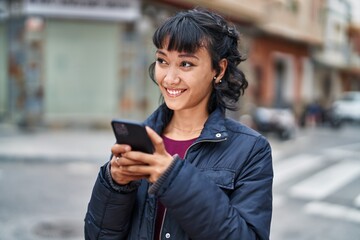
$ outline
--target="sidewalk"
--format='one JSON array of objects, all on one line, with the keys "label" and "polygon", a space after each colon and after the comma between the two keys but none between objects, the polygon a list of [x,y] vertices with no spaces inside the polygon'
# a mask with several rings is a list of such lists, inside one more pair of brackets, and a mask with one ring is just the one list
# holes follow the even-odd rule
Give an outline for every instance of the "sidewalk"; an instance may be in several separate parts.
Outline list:
[{"label": "sidewalk", "polygon": [[0,160],[7,160],[11,161],[15,160],[22,161],[51,161],[55,162],[60,161],[92,161],[103,162],[109,158],[110,154],[110,149],[115,141],[113,134],[110,130],[74,129],[61,129],[57,130],[47,129],[41,129],[33,131],[22,131],[13,126],[9,126],[4,124],[0,126]]}]

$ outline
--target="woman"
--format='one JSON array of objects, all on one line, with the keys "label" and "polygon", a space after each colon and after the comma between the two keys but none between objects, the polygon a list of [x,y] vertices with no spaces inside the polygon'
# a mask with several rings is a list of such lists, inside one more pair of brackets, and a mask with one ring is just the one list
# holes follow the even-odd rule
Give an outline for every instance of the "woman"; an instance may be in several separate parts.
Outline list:
[{"label": "woman", "polygon": [[233,110],[237,101],[247,86],[247,81],[237,65],[243,60],[237,48],[238,34],[234,27],[230,27],[220,15],[204,10],[192,10],[181,12],[169,19],[157,29],[153,37],[153,41],[157,49],[156,60],[150,67],[150,74],[160,89],[164,102],[145,122],[148,134],[154,145],[154,154],[131,151],[131,146],[115,144],[112,148],[113,159],[102,167],[94,187],[85,221],[85,239],[245,239],[268,239],[272,212],[272,181],[273,175],[271,149],[265,138],[240,123],[225,117],[225,109]]}]

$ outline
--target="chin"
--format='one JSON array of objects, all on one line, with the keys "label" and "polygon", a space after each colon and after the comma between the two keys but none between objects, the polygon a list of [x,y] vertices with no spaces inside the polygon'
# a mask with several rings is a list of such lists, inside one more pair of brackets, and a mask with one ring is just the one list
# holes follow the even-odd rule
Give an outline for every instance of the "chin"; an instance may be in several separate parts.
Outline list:
[{"label": "chin", "polygon": [[171,110],[175,111],[177,110],[181,110],[182,108],[177,104],[175,104],[165,100],[165,103],[167,107]]},{"label": "chin", "polygon": [[179,110],[178,108],[170,104],[166,104],[166,105],[169,109],[174,111]]}]

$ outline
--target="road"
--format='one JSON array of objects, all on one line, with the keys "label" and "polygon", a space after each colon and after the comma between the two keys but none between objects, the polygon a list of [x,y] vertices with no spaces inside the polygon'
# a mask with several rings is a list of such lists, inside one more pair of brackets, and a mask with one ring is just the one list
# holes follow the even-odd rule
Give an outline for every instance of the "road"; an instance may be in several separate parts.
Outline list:
[{"label": "road", "polygon": [[350,127],[348,126],[337,131],[325,128],[316,130],[308,129],[297,139],[278,145],[274,154],[274,169],[275,173],[274,184],[274,210],[271,237],[276,240],[324,240],[360,239],[360,130],[358,126]]},{"label": "road", "polygon": [[39,163],[35,162],[8,162],[0,163],[0,230],[0,240],[7,240],[71,239],[83,239],[83,220],[85,213],[87,203],[90,197],[91,189],[97,175],[98,167],[97,163],[71,162],[62,163],[46,162]]},{"label": "road", "polygon": [[[275,178],[274,183],[274,209],[271,236],[273,240],[326,240],[360,239],[360,127],[355,126],[340,129],[336,131],[327,128],[307,129],[301,132],[297,138],[283,142],[269,136],[273,149]],[[0,159],[0,240],[42,240],[65,239],[76,240],[83,239],[83,220],[86,208],[99,167],[103,163],[102,159],[94,160],[82,160],[80,154],[77,159],[70,161],[47,161],[43,159],[39,161],[25,161],[18,157],[13,161],[9,159]]]}]

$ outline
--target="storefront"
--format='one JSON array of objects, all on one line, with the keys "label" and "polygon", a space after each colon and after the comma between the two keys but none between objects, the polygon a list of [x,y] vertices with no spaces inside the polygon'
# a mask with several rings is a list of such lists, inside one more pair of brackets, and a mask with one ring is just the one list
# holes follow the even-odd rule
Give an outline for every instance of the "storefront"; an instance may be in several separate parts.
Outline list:
[{"label": "storefront", "polygon": [[118,117],[142,120],[158,104],[158,94],[157,89],[148,77],[147,67],[153,59],[149,52],[153,50],[148,42],[152,38],[146,35],[151,31],[142,18],[140,2],[127,0],[117,1],[62,1],[58,0],[48,1],[18,1],[17,8],[10,11],[10,15],[5,24],[0,24],[0,36],[7,36],[0,39],[1,47],[7,42],[12,43],[2,49],[7,49],[8,59],[0,59],[0,68],[9,70],[1,71],[0,82],[0,89],[8,89],[7,94],[1,94],[0,105],[0,112],[3,111],[11,122],[25,127],[41,125],[78,125],[83,124],[108,125],[111,118]]}]

